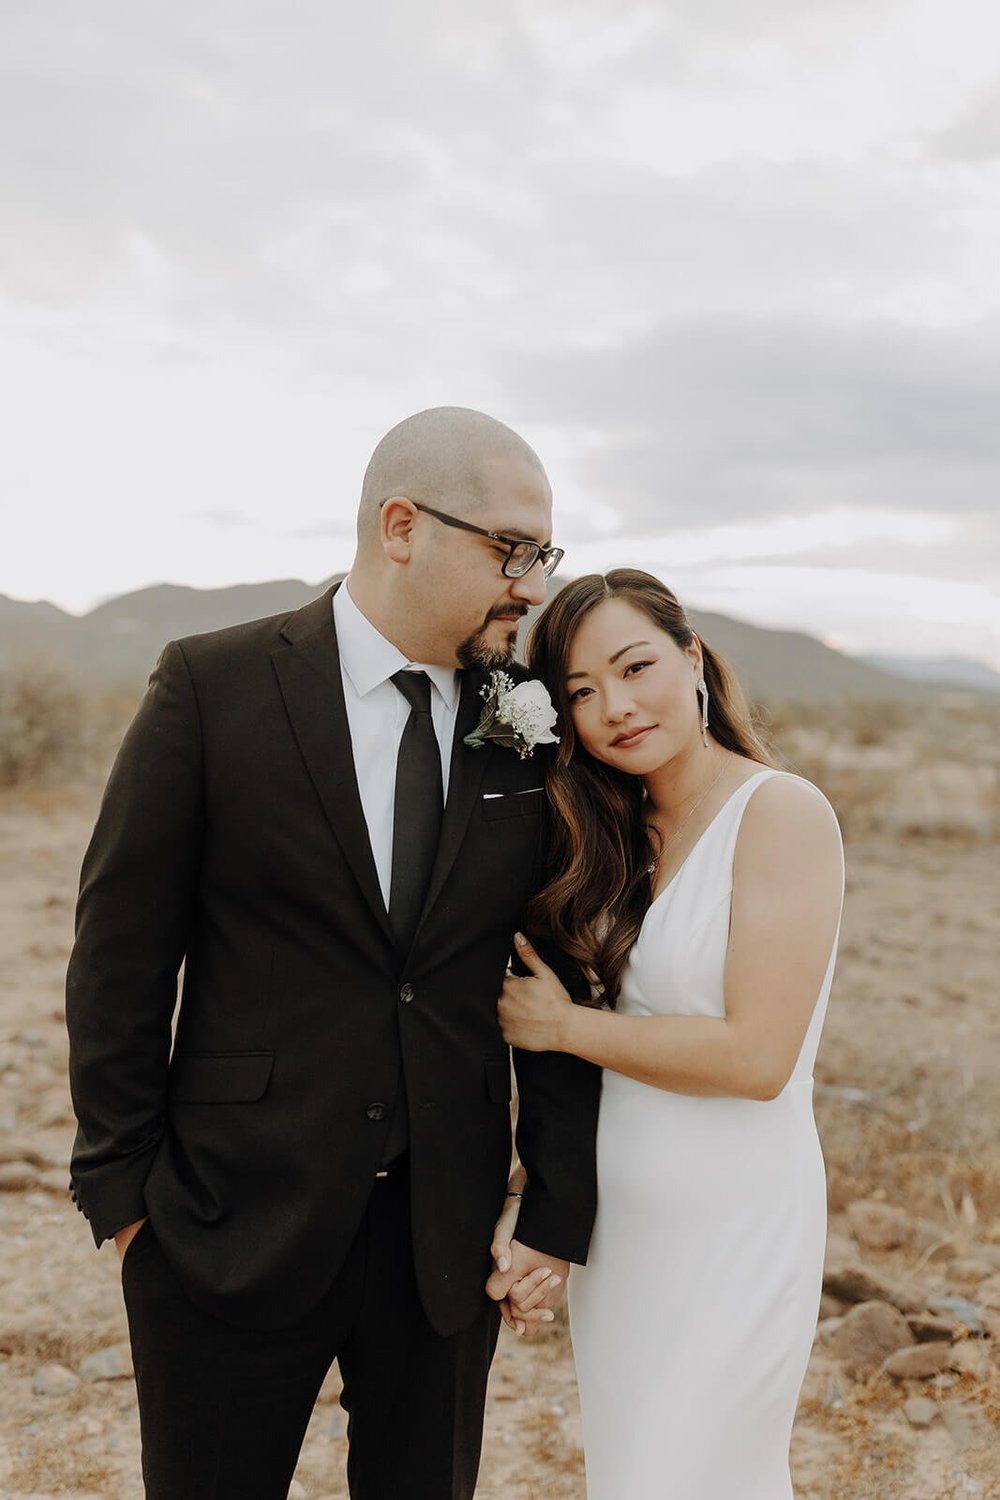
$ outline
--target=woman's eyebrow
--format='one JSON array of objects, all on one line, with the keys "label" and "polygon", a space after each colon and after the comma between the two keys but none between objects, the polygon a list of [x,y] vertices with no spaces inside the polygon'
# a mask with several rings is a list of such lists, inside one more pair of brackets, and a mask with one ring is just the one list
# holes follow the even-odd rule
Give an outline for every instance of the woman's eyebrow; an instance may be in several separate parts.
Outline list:
[{"label": "woman's eyebrow", "polygon": [[[609,665],[614,665],[617,660],[628,651],[638,646],[649,646],[651,642],[644,640],[631,643],[622,648],[609,658]],[[567,674],[566,681],[589,675],[585,672],[576,672]]]},{"label": "woman's eyebrow", "polygon": [[641,640],[632,643],[622,648],[609,659],[609,664],[612,665],[623,655],[628,651],[638,646],[647,646],[651,644],[648,640]]}]

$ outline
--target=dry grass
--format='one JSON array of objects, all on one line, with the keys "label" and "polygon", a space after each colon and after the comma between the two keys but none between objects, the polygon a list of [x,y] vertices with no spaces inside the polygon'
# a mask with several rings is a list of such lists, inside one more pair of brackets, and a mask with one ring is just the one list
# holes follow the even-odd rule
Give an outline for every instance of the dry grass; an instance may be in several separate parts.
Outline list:
[{"label": "dry grass", "polygon": [[793,705],[764,710],[764,725],[786,766],[821,786],[837,810],[846,835],[884,832],[907,838],[990,839],[1000,830],[1000,701],[966,695],[930,697],[921,705],[848,702],[835,709]]},{"label": "dry grass", "polygon": [[[24,1446],[25,1456],[16,1461],[9,1471],[7,1495],[23,1495],[31,1500],[63,1495],[78,1499],[82,1493],[103,1496],[113,1493],[110,1486],[115,1482],[113,1472],[106,1464],[79,1459],[72,1451],[48,1448],[40,1439],[30,1439]],[[38,1491],[38,1485],[43,1485],[45,1490]]]},{"label": "dry grass", "polygon": [[[817,1067],[816,1111],[828,1172],[832,1230],[847,1234],[844,1210],[855,1199],[880,1197],[933,1226],[960,1253],[1000,1244],[1000,1015],[995,998],[1000,909],[996,886],[1000,705],[957,700],[915,709],[847,704],[834,714],[799,708],[772,712],[771,732],[789,764],[827,791],[844,825],[849,879],[841,958]],[[124,1338],[116,1266],[94,1254],[75,1212],[52,1193],[3,1194],[7,1307],[0,1336],[0,1495],[92,1494],[122,1500],[138,1492],[138,1440],[131,1382],[82,1386],[68,1397],[32,1397],[30,1372],[45,1357],[76,1365],[84,1351]],[[108,762],[125,715],[101,709],[108,732],[71,739],[60,689],[53,697],[52,723],[64,725],[65,741],[0,800],[0,834],[18,854],[17,876],[7,872],[9,963],[0,999],[0,1131],[60,1161],[70,1139],[59,995],[79,857],[89,831],[96,780]],[[797,1500],[1000,1500],[1000,1364],[982,1381],[955,1373],[900,1386],[884,1374],[844,1385],[836,1399],[828,1400],[822,1345],[817,1346],[821,1378],[803,1400],[792,1443]],[[582,1500],[584,1492],[579,1421],[567,1328],[562,1318],[545,1339],[529,1345],[505,1338],[493,1368],[481,1500]],[[310,1427],[298,1475],[310,1497],[344,1497],[344,1440],[331,1406],[320,1406]],[[949,1290],[948,1268],[915,1244],[860,1257],[895,1283]],[[937,1401],[941,1413],[927,1432],[912,1432],[901,1408],[917,1390]],[[966,1411],[993,1426],[967,1440],[944,1423]],[[78,779],[89,748],[93,770],[83,790]]]},{"label": "dry grass", "polygon": [[10,671],[0,671],[0,787],[57,788],[69,781],[89,780],[105,770],[135,706],[128,696],[91,692],[68,676],[43,664],[29,664]]},{"label": "dry grass", "polygon": [[[812,705],[759,705],[756,712],[762,731],[772,742],[782,764],[820,785],[834,804],[846,833],[892,832],[904,837],[991,838],[1000,828],[1000,701],[967,695],[929,697],[922,706],[850,700],[835,708]],[[136,704],[127,695],[93,692],[43,663],[0,673],[0,787],[55,788],[65,781],[91,780],[105,771]]]}]

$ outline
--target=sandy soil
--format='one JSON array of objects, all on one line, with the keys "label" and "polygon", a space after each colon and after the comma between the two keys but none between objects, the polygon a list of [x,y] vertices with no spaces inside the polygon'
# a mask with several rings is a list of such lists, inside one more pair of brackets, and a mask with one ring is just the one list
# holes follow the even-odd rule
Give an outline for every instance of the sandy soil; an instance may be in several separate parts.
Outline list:
[{"label": "sandy soil", "polygon": [[[841,965],[817,1072],[817,1113],[829,1168],[832,1261],[851,1259],[916,1305],[948,1292],[980,1300],[988,1333],[958,1340],[974,1347],[971,1373],[951,1369],[923,1381],[897,1381],[884,1372],[852,1379],[831,1350],[832,1322],[821,1325],[794,1435],[793,1470],[799,1500],[933,1500],[961,1496],[1000,1497],[1000,1287],[989,1284],[1000,1268],[1000,1008],[996,1003],[996,961],[1000,914],[996,844],[985,839],[872,834],[853,838]],[[133,1500],[141,1494],[137,1422],[114,1253],[96,1254],[86,1226],[67,1198],[65,1165],[73,1133],[64,1073],[62,988],[79,860],[93,820],[94,796],[12,793],[0,805],[0,1196],[0,1494],[8,1500],[64,1496]],[[480,1489],[482,1500],[584,1500],[579,1418],[568,1332],[562,1321],[532,1345],[504,1335],[494,1370]],[[345,1439],[334,1374],[313,1417],[292,1494],[318,1500],[344,1496]],[[905,1210],[905,1243],[891,1249],[862,1248],[852,1237],[847,1208],[862,1198]],[[902,1404],[916,1393],[930,1397],[938,1411],[925,1431],[911,1427]],[[826,1300],[823,1312],[837,1319],[848,1301]],[[93,1370],[85,1358],[106,1350]]]}]

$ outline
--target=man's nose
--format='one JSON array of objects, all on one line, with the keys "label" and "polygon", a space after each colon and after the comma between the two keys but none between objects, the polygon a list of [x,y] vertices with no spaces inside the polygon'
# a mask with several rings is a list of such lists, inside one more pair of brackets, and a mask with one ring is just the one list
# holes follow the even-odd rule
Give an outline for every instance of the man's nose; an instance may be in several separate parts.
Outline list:
[{"label": "man's nose", "polygon": [[509,591],[512,597],[524,601],[531,607],[543,604],[546,598],[546,582],[540,559],[524,575],[512,581]]}]

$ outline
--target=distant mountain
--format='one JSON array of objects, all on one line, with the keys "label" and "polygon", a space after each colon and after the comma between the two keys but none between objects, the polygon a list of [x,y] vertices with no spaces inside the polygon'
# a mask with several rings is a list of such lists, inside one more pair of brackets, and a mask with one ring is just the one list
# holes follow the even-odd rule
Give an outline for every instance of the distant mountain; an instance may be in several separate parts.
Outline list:
[{"label": "distant mountain", "polygon": [[691,624],[701,638],[730,661],[751,699],[769,703],[824,702],[863,699],[911,701],[922,696],[920,685],[844,655],[805,633],[761,628],[724,615],[690,610]]},{"label": "distant mountain", "polygon": [[985,664],[965,658],[922,659],[879,655],[868,655],[856,658],[882,671],[888,672],[915,682],[938,685],[955,689],[1000,694],[1000,674]]},{"label": "distant mountain", "polygon": [[71,656],[75,636],[81,621],[46,601],[30,602],[15,601],[0,593],[0,666],[30,657],[62,664]]},{"label": "distant mountain", "polygon": [[78,618],[47,603],[20,603],[0,594],[0,663],[40,662],[124,692],[141,692],[164,644],[169,640],[295,609],[324,591],[330,580],[313,585],[295,579],[206,590],[164,583],[113,598]]},{"label": "distant mountain", "polygon": [[[165,641],[255,618],[293,610],[320,594],[331,580],[312,585],[293,579],[208,590],[164,584],[118,596],[78,618],[47,603],[22,603],[0,595],[0,664],[35,662],[61,669],[89,682],[129,692],[141,691]],[[726,616],[692,611],[692,624],[706,641],[730,659],[751,698],[764,702],[833,702],[857,698],[914,700],[927,690],[925,683],[830,649],[806,633],[763,629]]]},{"label": "distant mountain", "polygon": [[108,632],[130,635],[146,635],[162,643],[177,636],[207,632],[233,624],[296,609],[325,590],[331,580],[312,585],[293,578],[255,584],[238,585],[216,590],[202,590],[186,586],[162,584],[114,598],[98,606],[83,618],[88,628],[100,634]]},{"label": "distant mountain", "polygon": [[39,623],[54,622],[70,618],[66,613],[47,601],[28,602],[16,601],[0,593],[0,621],[13,620],[20,618],[32,620]]}]

